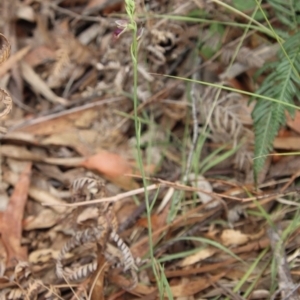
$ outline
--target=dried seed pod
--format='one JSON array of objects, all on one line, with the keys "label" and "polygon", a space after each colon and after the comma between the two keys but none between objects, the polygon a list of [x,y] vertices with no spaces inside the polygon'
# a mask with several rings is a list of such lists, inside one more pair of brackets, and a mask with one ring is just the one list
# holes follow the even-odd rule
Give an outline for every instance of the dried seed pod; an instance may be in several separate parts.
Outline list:
[{"label": "dried seed pod", "polygon": [[75,249],[87,243],[91,242],[95,242],[100,239],[102,234],[102,230],[101,226],[96,228],[89,228],[85,230],[77,232],[72,238],[67,241],[61,249],[58,255],[56,263],[56,273],[59,278],[65,278],[69,280],[77,280],[81,278],[86,276],[96,270],[97,266],[97,262],[96,260],[91,264],[86,265],[81,267],[76,270],[69,269],[65,271],[62,261],[64,260],[67,253],[71,253]]},{"label": "dried seed pod", "polygon": [[0,64],[7,60],[10,54],[11,47],[10,44],[6,38],[3,34],[0,34]]},{"label": "dried seed pod", "polygon": [[84,201],[88,201],[94,198],[94,196],[100,192],[104,187],[104,183],[103,182],[90,177],[80,177],[82,178],[75,179],[72,184],[71,187],[71,192],[73,200],[73,202]]},{"label": "dried seed pod", "polygon": [[131,269],[136,270],[138,270],[137,266],[135,265],[135,261],[129,248],[122,239],[116,232],[112,231],[110,235],[110,239],[115,242],[119,250],[121,251],[123,258],[122,264],[124,265],[124,272]]},{"label": "dried seed pod", "polygon": [[[98,264],[96,259],[89,263],[76,267],[72,266],[68,268],[63,265],[67,253],[71,253],[75,249],[89,242],[97,244],[97,248],[112,264],[119,263],[124,273],[130,272],[132,279],[130,285],[125,287],[126,291],[136,287],[138,281],[137,272],[138,268],[129,247],[125,243],[117,233],[118,229],[118,224],[113,203],[103,202],[91,206],[83,210],[80,206],[72,212],[74,221],[76,220],[75,226],[77,227],[76,233],[64,245],[59,252],[56,263],[56,274],[58,278],[64,278],[71,281],[77,281],[86,278],[97,270]],[[106,196],[106,189],[103,181],[88,177],[82,177],[74,180],[70,187],[73,202],[84,201],[90,201],[96,197],[103,198]],[[119,253],[110,252],[108,248],[109,239],[118,247]]]},{"label": "dried seed pod", "polygon": [[[137,272],[138,268],[129,247],[128,247],[122,239],[116,232],[112,231],[110,235],[110,239],[114,242],[116,243],[117,247],[120,251],[122,256],[121,260],[120,265],[123,269],[123,272],[131,271],[130,272],[132,278],[132,281],[130,285],[126,287],[123,287],[127,290],[130,290],[136,287],[138,280]],[[107,258],[109,255],[109,253],[107,253]]]},{"label": "dried seed pod", "polygon": [[79,280],[87,278],[90,274],[94,273],[97,269],[98,263],[97,264],[97,259],[94,259],[91,263],[77,267],[76,269],[69,273],[67,278],[71,281],[79,281]]}]

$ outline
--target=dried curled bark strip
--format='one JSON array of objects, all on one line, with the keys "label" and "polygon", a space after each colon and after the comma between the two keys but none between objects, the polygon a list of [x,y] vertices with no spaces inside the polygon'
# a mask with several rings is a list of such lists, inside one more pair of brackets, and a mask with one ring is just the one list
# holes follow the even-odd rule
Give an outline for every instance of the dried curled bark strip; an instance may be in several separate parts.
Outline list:
[{"label": "dried curled bark strip", "polygon": [[6,38],[3,34],[0,34],[0,64],[7,60],[10,54],[11,47],[10,44]]},{"label": "dried curled bark strip", "polygon": [[[0,34],[0,65],[5,61],[7,60],[10,54],[10,50],[11,48],[10,44],[6,38],[3,34]],[[1,89],[0,90],[0,104],[1,102],[3,103],[5,107],[3,111],[0,112],[0,118],[6,115],[11,111],[12,107],[12,100],[10,96],[5,90]]]},{"label": "dried curled bark strip", "polygon": [[0,88],[0,103],[2,102],[5,106],[4,110],[0,112],[0,118],[6,115],[11,111],[12,107],[12,100],[8,93],[3,89]]}]

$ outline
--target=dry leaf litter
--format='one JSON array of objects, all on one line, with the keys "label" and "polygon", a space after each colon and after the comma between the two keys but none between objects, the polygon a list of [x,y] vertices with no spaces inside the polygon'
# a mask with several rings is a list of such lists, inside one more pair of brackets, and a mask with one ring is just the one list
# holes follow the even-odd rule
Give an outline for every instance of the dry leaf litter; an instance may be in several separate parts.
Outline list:
[{"label": "dry leaf litter", "polygon": [[[253,137],[251,115],[252,106],[245,95],[198,84],[193,84],[157,74],[174,75],[246,90],[253,91],[252,72],[274,57],[277,44],[267,44],[255,32],[248,36],[236,55],[235,51],[242,32],[239,28],[227,28],[227,36],[212,35],[207,26],[154,16],[173,13],[184,16],[200,8],[217,20],[224,21],[226,11],[214,1],[136,1],[137,13],[150,15],[137,21],[140,32],[138,47],[138,113],[142,120],[141,137],[142,162],[148,179],[148,200],[153,207],[150,217],[152,233],[149,237],[144,190],[135,150],[137,146],[132,118],[133,114],[133,73],[130,49],[132,37],[128,31],[116,36],[123,22],[118,15],[124,12],[124,3],[120,1],[83,0],[43,1],[2,0],[2,17],[0,21],[0,75],[1,159],[0,272],[1,278],[0,299],[159,299],[158,285],[153,271],[163,272],[170,286],[170,292],[175,299],[212,299],[218,295],[223,299],[246,299],[242,296],[252,284],[249,299],[270,299],[272,280],[270,269],[270,257],[279,255],[273,243],[279,236],[267,230],[269,224],[258,213],[256,201],[268,212],[274,211],[272,220],[282,231],[291,225],[295,211],[295,196],[286,196],[289,187],[297,177],[297,162],[292,160],[293,172],[280,172],[286,161],[271,166],[272,172],[281,176],[270,177],[270,159],[259,181],[259,190],[255,189],[252,179]],[[297,228],[282,248],[281,272],[290,276],[281,276],[277,295],[294,295],[299,279],[299,236]],[[203,161],[220,146],[223,151],[237,147],[237,151],[219,164],[207,169],[201,164],[200,176],[192,171],[193,159],[184,173],[181,159],[196,151],[191,140],[208,128],[208,135],[199,160]],[[195,61],[195,49],[200,42],[204,46],[217,49],[221,41],[223,47],[214,58],[208,58],[201,52]],[[246,282],[237,291],[236,286],[262,252],[266,251],[253,269]],[[149,259],[150,244],[156,260]],[[286,287],[284,277],[293,282]],[[157,260],[164,266],[160,270]],[[292,263],[290,270],[285,262]]]}]

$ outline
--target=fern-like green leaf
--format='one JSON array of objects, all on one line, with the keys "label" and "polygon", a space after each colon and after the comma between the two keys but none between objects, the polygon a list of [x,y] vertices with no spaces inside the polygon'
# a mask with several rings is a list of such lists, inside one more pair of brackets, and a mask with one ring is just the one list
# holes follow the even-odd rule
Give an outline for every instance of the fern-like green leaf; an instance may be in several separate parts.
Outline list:
[{"label": "fern-like green leaf", "polygon": [[300,22],[300,17],[298,14],[300,9],[299,0],[268,0],[268,3],[272,6],[275,11],[278,18],[282,23],[286,25],[291,29],[296,29],[298,25]]},{"label": "fern-like green leaf", "polygon": [[283,105],[286,103],[294,104],[294,99],[299,96],[300,79],[299,75],[300,71],[300,32],[290,37],[284,44],[285,53],[281,50],[279,54],[279,61],[277,65],[267,77],[258,91],[257,94],[268,96],[281,101],[281,103],[276,103],[262,99],[258,99],[252,114],[255,136],[255,151],[254,170],[255,180],[263,167],[266,159],[266,155],[273,149],[273,142],[277,134],[279,129],[285,122],[285,110],[287,110],[292,117],[295,111],[293,108]]}]

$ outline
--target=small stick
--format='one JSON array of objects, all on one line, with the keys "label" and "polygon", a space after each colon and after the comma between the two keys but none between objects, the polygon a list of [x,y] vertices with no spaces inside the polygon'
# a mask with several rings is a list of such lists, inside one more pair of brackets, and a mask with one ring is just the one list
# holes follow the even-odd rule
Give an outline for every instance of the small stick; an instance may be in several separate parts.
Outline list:
[{"label": "small stick", "polygon": [[51,204],[43,203],[44,206],[58,206],[56,205],[62,206],[73,207],[89,205],[106,202],[115,202],[134,195],[140,194],[145,192],[145,189],[149,191],[150,190],[156,189],[160,187],[160,184],[154,184],[147,187],[143,188],[136,189],[128,192],[118,194],[118,195],[110,197],[106,197],[89,201],[85,201],[81,202],[66,204],[62,203],[56,204]]}]

